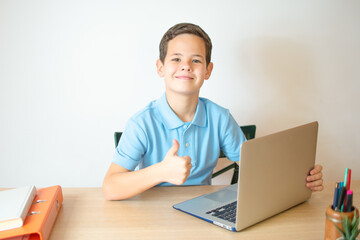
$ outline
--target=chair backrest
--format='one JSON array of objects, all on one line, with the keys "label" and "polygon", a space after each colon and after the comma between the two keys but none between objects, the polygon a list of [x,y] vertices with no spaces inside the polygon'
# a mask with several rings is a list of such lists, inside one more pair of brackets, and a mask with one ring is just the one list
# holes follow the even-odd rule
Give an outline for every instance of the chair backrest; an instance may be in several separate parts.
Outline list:
[{"label": "chair backrest", "polygon": [[122,134],[122,132],[115,132],[114,134],[115,148],[116,148],[118,144]]},{"label": "chair backrest", "polygon": [[249,140],[255,138],[256,129],[256,125],[247,125],[245,126],[240,126],[240,127],[244,134],[247,140]]}]

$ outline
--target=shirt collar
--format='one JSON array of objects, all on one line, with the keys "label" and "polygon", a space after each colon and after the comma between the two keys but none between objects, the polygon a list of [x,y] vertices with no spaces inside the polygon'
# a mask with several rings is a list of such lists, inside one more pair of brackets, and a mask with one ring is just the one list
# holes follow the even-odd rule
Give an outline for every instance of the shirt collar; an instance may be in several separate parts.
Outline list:
[{"label": "shirt collar", "polygon": [[[174,129],[180,127],[184,125],[184,122],[180,119],[178,117],[173,111],[168,104],[165,93],[161,98],[157,100],[157,108],[160,113],[161,118],[163,123],[167,129]],[[204,104],[199,98],[193,121],[190,123],[201,127],[205,127],[206,125],[206,109]]]},{"label": "shirt collar", "polygon": [[192,122],[192,124],[196,125],[200,127],[205,127],[206,125],[206,110],[204,102],[199,98],[197,106],[196,111],[194,118]]}]

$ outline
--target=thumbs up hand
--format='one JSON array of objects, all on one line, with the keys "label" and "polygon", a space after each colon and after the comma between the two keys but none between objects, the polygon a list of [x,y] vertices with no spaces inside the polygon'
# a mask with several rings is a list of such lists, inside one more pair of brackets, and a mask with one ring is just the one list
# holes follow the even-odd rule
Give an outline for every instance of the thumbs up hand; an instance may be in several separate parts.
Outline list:
[{"label": "thumbs up hand", "polygon": [[187,179],[190,173],[192,166],[191,162],[191,158],[188,156],[181,157],[177,155],[177,153],[179,149],[179,143],[174,138],[172,147],[170,148],[162,162],[159,163],[163,166],[162,170],[163,178],[165,182],[168,182],[177,185],[181,185],[186,182]]}]

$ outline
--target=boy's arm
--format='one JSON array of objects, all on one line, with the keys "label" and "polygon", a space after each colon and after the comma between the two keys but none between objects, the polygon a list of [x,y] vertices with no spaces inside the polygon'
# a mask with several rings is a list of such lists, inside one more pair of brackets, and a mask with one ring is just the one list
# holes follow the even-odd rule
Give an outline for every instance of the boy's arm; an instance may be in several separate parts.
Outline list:
[{"label": "boy's arm", "polygon": [[147,190],[157,185],[162,182],[168,182],[176,185],[180,185],[184,183],[189,175],[192,166],[190,156],[180,157],[177,154],[179,148],[179,144],[175,139],[172,146],[166,155],[163,161],[143,169],[136,171],[131,171],[114,163],[112,163],[103,181],[103,194],[105,199],[110,200],[120,200],[130,198]]},{"label": "boy's arm", "polygon": [[149,167],[138,171],[131,171],[114,163],[112,163],[108,170],[104,179],[103,184],[102,191],[103,189],[103,195],[106,200],[120,200],[130,198],[160,183],[161,183],[160,176],[157,172],[158,171],[155,165]]}]

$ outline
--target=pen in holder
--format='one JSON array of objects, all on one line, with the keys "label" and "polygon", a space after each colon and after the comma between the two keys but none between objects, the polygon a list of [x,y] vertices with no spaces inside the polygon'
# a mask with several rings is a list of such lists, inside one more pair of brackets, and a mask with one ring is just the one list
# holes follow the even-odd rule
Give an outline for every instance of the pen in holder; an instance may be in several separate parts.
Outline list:
[{"label": "pen in holder", "polygon": [[326,212],[325,233],[325,240],[334,240],[338,239],[342,236],[340,232],[336,227],[336,226],[343,230],[342,222],[344,217],[347,217],[350,221],[354,218],[354,214],[356,211],[356,216],[359,217],[359,212],[357,208],[353,207],[351,212],[344,212],[336,211],[334,210],[332,205],[331,205],[327,208]]}]

